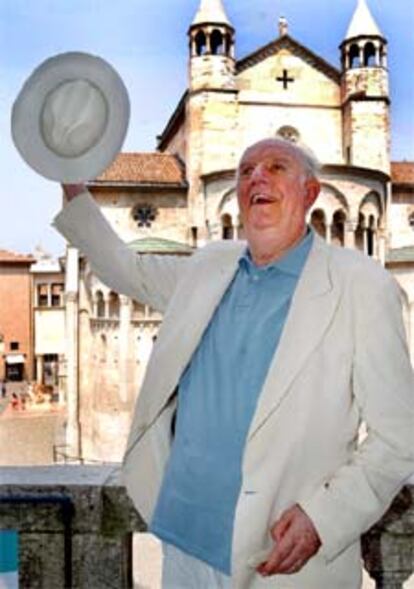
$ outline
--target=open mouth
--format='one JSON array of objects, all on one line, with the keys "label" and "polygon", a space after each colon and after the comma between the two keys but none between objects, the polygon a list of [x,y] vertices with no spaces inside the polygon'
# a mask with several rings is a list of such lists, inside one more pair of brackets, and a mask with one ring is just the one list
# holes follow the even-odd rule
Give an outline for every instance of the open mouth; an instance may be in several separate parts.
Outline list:
[{"label": "open mouth", "polygon": [[256,194],[251,197],[250,203],[252,207],[254,205],[259,205],[270,204],[274,202],[273,199],[265,195],[261,194]]}]

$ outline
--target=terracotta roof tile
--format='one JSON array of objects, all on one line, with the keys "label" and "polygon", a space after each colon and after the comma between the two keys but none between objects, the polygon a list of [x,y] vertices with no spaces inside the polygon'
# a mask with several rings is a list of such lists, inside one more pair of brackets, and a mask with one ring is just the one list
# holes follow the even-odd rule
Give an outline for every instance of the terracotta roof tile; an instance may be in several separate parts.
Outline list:
[{"label": "terracotta roof tile", "polygon": [[391,177],[393,183],[414,183],[414,162],[405,161],[401,162],[391,162]]},{"label": "terracotta roof tile", "polygon": [[179,184],[185,185],[186,180],[185,175],[184,166],[178,158],[171,154],[153,152],[151,153],[123,153],[119,154],[112,164],[95,180],[99,183],[109,183],[113,182],[130,183]]},{"label": "terracotta roof tile", "polygon": [[14,252],[2,249],[0,249],[0,264],[5,262],[10,263],[31,263],[36,261],[32,255],[28,254],[21,254]]}]

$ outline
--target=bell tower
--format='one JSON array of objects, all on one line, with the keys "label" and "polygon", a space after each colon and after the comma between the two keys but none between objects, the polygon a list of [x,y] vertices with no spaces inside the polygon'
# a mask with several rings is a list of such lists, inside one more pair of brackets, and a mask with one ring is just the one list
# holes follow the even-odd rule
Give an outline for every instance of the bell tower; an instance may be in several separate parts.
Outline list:
[{"label": "bell tower", "polygon": [[387,63],[387,42],[375,21],[367,5],[366,0],[359,0],[344,40],[341,45],[342,69],[341,92],[342,98],[344,155],[346,164],[383,170],[387,174],[390,170],[390,148],[389,87]]},{"label": "bell tower", "polygon": [[190,61],[190,77],[189,84],[190,90],[205,89],[234,88],[235,63],[234,54],[234,30],[226,14],[221,0],[201,0],[199,8],[189,29]]},{"label": "bell tower", "polygon": [[237,123],[237,96],[234,53],[235,31],[225,11],[222,0],[200,0],[200,4],[189,30],[189,89],[186,107],[187,134],[186,149],[186,164],[189,187],[188,197],[190,230],[197,238],[198,245],[202,245],[208,238],[208,232],[204,190],[203,175],[235,166],[235,127]]}]

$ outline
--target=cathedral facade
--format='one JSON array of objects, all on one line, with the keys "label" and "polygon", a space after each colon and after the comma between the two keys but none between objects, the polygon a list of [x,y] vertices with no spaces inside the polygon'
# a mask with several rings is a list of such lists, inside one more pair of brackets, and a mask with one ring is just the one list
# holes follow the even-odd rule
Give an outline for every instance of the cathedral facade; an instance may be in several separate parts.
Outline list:
[{"label": "cathedral facade", "polygon": [[[103,175],[88,185],[111,225],[137,254],[188,255],[211,240],[244,238],[237,203],[234,171],[245,147],[258,140],[278,135],[312,148],[321,164],[321,194],[309,212],[308,222],[330,243],[360,250],[390,270],[400,284],[404,305],[404,316],[413,364],[414,358],[414,162],[390,162],[390,110],[387,42],[364,0],[359,0],[344,40],[339,40],[339,68],[330,64],[290,35],[287,20],[281,17],[276,39],[239,60],[234,50],[236,32],[226,14],[222,0],[202,0],[189,30],[188,87],[159,137],[156,153],[122,153]],[[68,244],[66,263],[66,331],[67,340],[65,393],[68,411],[67,441],[69,454],[88,460],[120,460],[126,439],[131,413],[150,351],[162,318],[155,311],[118,293],[113,293],[94,276],[87,260]]]}]

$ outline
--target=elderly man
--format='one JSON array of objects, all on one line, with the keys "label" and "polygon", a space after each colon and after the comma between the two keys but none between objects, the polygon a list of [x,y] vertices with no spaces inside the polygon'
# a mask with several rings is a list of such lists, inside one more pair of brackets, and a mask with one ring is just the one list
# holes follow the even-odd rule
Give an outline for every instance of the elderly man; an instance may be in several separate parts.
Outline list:
[{"label": "elderly man", "polygon": [[[181,589],[246,588],[355,589],[361,586],[360,535],[379,518],[414,468],[414,382],[405,341],[398,287],[391,276],[376,263],[356,252],[327,245],[305,222],[306,214],[320,192],[315,160],[308,152],[280,139],[265,139],[248,148],[241,158],[237,179],[238,201],[248,243],[211,243],[189,258],[134,256],[113,233],[91,198],[84,194],[66,207],[55,222],[59,230],[86,253],[96,274],[113,289],[150,304],[165,314],[136,407],[124,461],[125,480],[132,499],[164,546],[163,587]],[[363,443],[358,444],[358,429],[363,420],[369,433]],[[70,201],[82,191],[82,187],[65,187]]]}]

